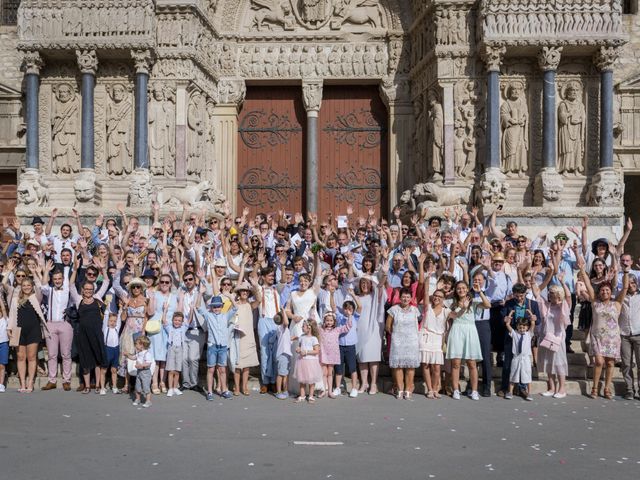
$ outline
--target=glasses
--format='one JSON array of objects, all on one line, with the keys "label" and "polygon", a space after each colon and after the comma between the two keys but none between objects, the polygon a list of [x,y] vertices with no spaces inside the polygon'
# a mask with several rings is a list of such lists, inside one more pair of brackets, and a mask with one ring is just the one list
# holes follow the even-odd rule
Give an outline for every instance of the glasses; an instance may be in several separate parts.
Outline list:
[{"label": "glasses", "polygon": [[156,267],[153,267],[152,270],[155,271],[160,271],[160,268]]},{"label": "glasses", "polygon": [[194,281],[194,278],[185,278],[184,281],[186,282],[190,282]]},{"label": "glasses", "polygon": [[86,276],[97,276],[97,274],[93,272],[86,272]]},{"label": "glasses", "polygon": [[222,283],[221,286],[224,287],[230,287],[233,285],[230,283]]},{"label": "glasses", "polygon": [[143,288],[139,285],[134,285],[130,288],[133,290],[134,289],[139,289]]},{"label": "glasses", "polygon": [[167,280],[163,281],[162,280],[158,283],[163,284],[168,284],[172,283],[169,281],[165,281]]},{"label": "glasses", "polygon": [[16,274],[15,277],[18,278],[23,278],[27,276],[24,274]]},{"label": "glasses", "polygon": [[444,296],[442,295],[433,295],[433,299],[434,298],[444,299]]}]

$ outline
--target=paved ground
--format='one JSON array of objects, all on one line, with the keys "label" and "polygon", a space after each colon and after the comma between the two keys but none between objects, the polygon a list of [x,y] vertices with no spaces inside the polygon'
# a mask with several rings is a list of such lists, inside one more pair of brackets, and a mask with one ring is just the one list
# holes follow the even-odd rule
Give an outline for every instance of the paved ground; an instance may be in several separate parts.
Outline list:
[{"label": "paved ground", "polygon": [[[536,398],[534,402],[508,401],[495,397],[475,402],[465,398],[457,402],[450,399],[430,401],[418,396],[412,401],[396,400],[387,395],[362,396],[357,399],[320,400],[316,405],[295,404],[253,394],[248,398],[209,402],[191,391],[178,398],[156,398],[151,409],[136,408],[122,395],[99,396],[59,391],[26,395],[11,391],[0,395],[0,462],[3,478],[21,479],[102,479],[133,478],[137,480],[195,478],[254,479],[379,479],[392,480],[513,478],[588,479],[635,478],[640,470],[638,435],[640,424],[640,401],[604,401],[575,396],[561,401]],[[299,441],[344,443],[337,446],[295,445]]]}]

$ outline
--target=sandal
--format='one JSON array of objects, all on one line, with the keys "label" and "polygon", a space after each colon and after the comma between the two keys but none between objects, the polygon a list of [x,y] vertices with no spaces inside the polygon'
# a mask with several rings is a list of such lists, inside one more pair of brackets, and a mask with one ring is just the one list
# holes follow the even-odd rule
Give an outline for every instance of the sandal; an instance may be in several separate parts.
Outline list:
[{"label": "sandal", "polygon": [[605,387],[604,390],[604,398],[609,400],[613,399],[613,396],[611,390],[607,387]]},{"label": "sandal", "polygon": [[372,386],[371,386],[368,392],[369,395],[374,395],[378,393],[378,388],[374,385]]},{"label": "sandal", "polygon": [[239,390],[234,390],[233,393],[234,396],[239,396],[240,394]]},{"label": "sandal", "polygon": [[249,396],[250,394],[249,390],[243,390],[242,393],[245,396]]},{"label": "sandal", "polygon": [[167,393],[167,389],[165,384],[164,383],[160,383],[160,387],[161,393]]},{"label": "sandal", "polygon": [[157,395],[159,395],[161,392],[161,390],[157,388],[152,388],[151,390],[152,394]]},{"label": "sandal", "polygon": [[317,396],[319,398],[323,398],[326,394],[326,393],[324,390],[320,392]]},{"label": "sandal", "polygon": [[89,389],[91,388],[85,388],[82,392],[82,394],[89,394],[91,390]]},{"label": "sandal", "polygon": [[434,398],[436,399],[440,399],[441,397],[440,393],[437,391],[432,392],[434,393]]},{"label": "sandal", "polygon": [[119,391],[124,394],[128,394],[129,392],[129,387],[130,386],[126,385]]},{"label": "sandal", "polygon": [[427,395],[426,393],[426,398],[431,399],[435,399],[435,392],[431,391],[428,391]]},{"label": "sandal", "polygon": [[308,398],[308,402],[313,404],[314,403],[317,401],[315,400],[314,396],[309,396]]},{"label": "sandal", "polygon": [[411,400],[412,398],[412,392],[406,391],[404,397],[405,400]]},{"label": "sandal", "polygon": [[587,396],[592,399],[596,399],[598,396],[598,389],[595,387],[593,387],[591,393]]},{"label": "sandal", "polygon": [[23,387],[20,387],[18,390],[19,393],[25,393],[27,389]]},{"label": "sandal", "polygon": [[294,403],[300,403],[304,401],[305,399],[304,397],[300,396],[298,396],[298,398],[297,396],[295,400],[294,398]]},{"label": "sandal", "polygon": [[358,391],[358,393],[364,393],[369,389],[369,385],[367,384],[365,384],[361,386],[361,387]]}]

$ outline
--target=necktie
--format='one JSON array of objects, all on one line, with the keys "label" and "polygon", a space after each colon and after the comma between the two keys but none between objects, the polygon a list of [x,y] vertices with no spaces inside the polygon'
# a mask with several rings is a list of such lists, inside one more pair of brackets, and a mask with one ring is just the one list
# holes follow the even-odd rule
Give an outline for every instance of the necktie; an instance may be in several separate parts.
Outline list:
[{"label": "necktie", "polygon": [[518,340],[518,344],[517,351],[518,355],[522,353],[522,348],[524,336],[523,335],[519,335]]}]

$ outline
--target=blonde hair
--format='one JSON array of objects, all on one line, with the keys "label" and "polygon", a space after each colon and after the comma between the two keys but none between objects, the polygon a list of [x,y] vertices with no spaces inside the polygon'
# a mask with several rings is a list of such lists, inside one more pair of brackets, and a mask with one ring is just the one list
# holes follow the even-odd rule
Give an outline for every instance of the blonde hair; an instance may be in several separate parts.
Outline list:
[{"label": "blonde hair", "polygon": [[320,336],[318,325],[317,324],[314,320],[309,319],[304,321],[309,327],[311,332],[311,335],[316,337],[318,340]]},{"label": "blonde hair", "polygon": [[143,346],[146,350],[147,349],[149,348],[151,343],[149,338],[148,337],[143,335],[143,336],[138,337],[135,342],[135,344],[139,344]]},{"label": "blonde hair", "polygon": [[26,282],[30,283],[33,289],[36,289],[35,288],[35,284],[33,279],[28,276],[27,275],[20,283],[20,289],[18,299],[18,306],[21,307],[26,304],[29,300],[29,298],[33,293],[34,295],[34,290],[29,294],[25,295],[22,290],[22,285]]},{"label": "blonde hair", "polygon": [[552,293],[557,295],[562,299],[564,299],[565,295],[565,293],[564,288],[558,285],[552,285],[548,287],[547,292],[548,290],[548,295],[552,294]]}]

